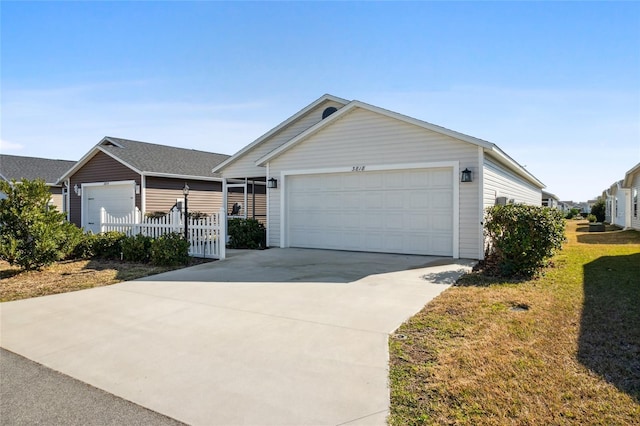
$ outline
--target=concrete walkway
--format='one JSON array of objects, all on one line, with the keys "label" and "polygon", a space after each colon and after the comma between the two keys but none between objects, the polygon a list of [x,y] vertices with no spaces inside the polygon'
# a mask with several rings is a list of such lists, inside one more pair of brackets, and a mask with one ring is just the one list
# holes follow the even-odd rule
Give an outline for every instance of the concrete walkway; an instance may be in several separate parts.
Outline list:
[{"label": "concrete walkway", "polygon": [[105,391],[182,422],[194,425],[384,425],[389,405],[387,335],[447,287],[474,262],[468,261],[449,262],[430,257],[292,249],[272,249],[264,251],[235,252],[226,260],[107,287],[0,304],[1,331],[0,346]]}]

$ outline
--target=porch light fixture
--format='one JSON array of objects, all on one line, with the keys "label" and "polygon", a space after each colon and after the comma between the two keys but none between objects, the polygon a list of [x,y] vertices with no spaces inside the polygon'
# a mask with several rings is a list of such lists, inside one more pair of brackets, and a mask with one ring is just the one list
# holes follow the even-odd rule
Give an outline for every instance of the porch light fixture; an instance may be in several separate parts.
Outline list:
[{"label": "porch light fixture", "polygon": [[277,179],[276,179],[272,177],[267,182],[267,187],[270,188],[277,188]]},{"label": "porch light fixture", "polygon": [[461,182],[472,182],[472,171],[467,168],[461,172]]},{"label": "porch light fixture", "polygon": [[75,184],[73,189],[77,196],[81,196],[82,194],[82,188]]}]

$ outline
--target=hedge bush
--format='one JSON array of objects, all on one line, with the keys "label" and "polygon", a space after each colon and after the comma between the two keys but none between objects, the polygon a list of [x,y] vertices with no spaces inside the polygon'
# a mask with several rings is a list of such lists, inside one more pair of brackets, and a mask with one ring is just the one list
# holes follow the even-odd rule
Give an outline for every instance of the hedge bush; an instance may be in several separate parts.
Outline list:
[{"label": "hedge bush", "polygon": [[131,262],[145,263],[150,261],[151,253],[151,249],[153,238],[140,234],[133,236],[129,236],[122,241],[122,248],[123,260]]},{"label": "hedge bush", "polygon": [[228,220],[228,234],[230,238],[229,245],[230,248],[241,249],[261,249],[266,247],[266,230],[263,224],[255,219],[250,219],[234,218]]},{"label": "hedge bush", "polygon": [[188,250],[189,252],[189,244],[180,233],[170,233],[162,236],[154,240],[151,244],[151,254],[150,259],[152,264],[159,266],[176,266],[188,263],[189,259]]},{"label": "hedge bush", "polygon": [[80,238],[79,230],[65,220],[65,215],[57,211],[55,207],[49,204],[51,198],[51,194],[44,181],[40,179],[31,181],[24,179],[19,182],[14,180],[10,182],[0,181],[0,191],[4,193],[6,197],[0,200],[0,258],[25,270],[38,269],[69,256],[73,250],[73,246]]},{"label": "hedge bush", "polygon": [[521,205],[517,205],[494,206],[487,209],[484,226],[487,243],[485,258],[486,272],[507,277],[530,277],[539,272],[556,252],[562,248],[562,244],[565,240],[563,213],[556,209],[545,207]]},{"label": "hedge bush", "polygon": [[98,234],[93,237],[92,245],[93,251],[93,257],[110,260],[122,260],[122,248],[123,241],[127,238],[125,233],[114,231],[110,231],[104,233]]}]

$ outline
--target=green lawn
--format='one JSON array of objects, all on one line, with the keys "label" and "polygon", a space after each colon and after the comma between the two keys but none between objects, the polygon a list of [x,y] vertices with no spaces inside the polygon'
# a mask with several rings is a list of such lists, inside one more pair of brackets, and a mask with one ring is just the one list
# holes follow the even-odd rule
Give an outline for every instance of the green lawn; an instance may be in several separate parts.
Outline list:
[{"label": "green lawn", "polygon": [[458,286],[450,288],[400,328],[390,339],[391,425],[437,424],[502,425],[592,424],[609,425],[639,424],[640,418],[640,233],[633,231],[611,231],[590,235],[584,223],[570,221],[567,226],[568,241],[561,253],[554,258],[554,267],[547,270],[542,278],[518,283],[501,282],[471,275],[463,277]]}]

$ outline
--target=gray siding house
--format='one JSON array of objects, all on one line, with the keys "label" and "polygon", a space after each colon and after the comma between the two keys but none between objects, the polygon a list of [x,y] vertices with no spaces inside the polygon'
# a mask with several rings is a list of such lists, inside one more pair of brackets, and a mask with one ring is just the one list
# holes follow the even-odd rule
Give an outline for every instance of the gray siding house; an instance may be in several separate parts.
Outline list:
[{"label": "gray siding house", "polygon": [[12,180],[19,181],[23,179],[31,180],[40,179],[44,180],[51,193],[51,205],[54,205],[59,211],[64,212],[67,210],[63,193],[64,189],[63,185],[58,182],[58,178],[67,170],[75,164],[74,161],[10,155],[1,154],[0,157],[0,178],[8,182]]},{"label": "gray siding house", "polygon": [[325,94],[214,168],[226,181],[249,178],[267,182],[267,219],[268,245],[278,247],[296,247],[432,255],[480,259],[484,256],[483,217],[485,208],[498,203],[522,203],[541,206],[544,184],[494,144],[420,120],[358,101],[350,101]]}]

